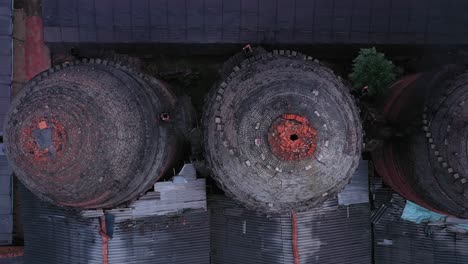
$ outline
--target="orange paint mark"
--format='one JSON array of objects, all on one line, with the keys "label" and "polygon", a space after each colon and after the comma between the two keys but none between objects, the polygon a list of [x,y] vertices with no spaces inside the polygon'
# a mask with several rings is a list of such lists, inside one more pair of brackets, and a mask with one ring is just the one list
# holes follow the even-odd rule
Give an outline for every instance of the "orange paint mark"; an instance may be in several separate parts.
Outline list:
[{"label": "orange paint mark", "polygon": [[297,216],[295,212],[291,212],[292,233],[292,246],[293,250],[294,264],[300,264],[300,259],[298,245],[298,235],[297,220]]},{"label": "orange paint mark", "polygon": [[47,127],[47,123],[44,121],[40,121],[38,124],[38,128],[42,130],[42,129],[46,129]]},{"label": "orange paint mark", "polygon": [[111,237],[107,235],[106,221],[105,216],[102,216],[101,219],[101,223],[99,233],[101,235],[102,239],[102,254],[103,264],[107,264],[109,263],[108,258],[108,253],[109,249],[108,244]]}]

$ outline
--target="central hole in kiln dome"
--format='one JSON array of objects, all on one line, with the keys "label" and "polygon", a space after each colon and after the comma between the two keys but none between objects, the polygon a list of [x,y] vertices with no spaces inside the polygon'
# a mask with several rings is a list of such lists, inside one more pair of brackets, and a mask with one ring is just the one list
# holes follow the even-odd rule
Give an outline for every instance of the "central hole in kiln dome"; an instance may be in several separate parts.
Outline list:
[{"label": "central hole in kiln dome", "polygon": [[296,135],[298,134],[293,134],[290,136],[290,140],[293,141],[295,141],[299,139],[300,138]]}]

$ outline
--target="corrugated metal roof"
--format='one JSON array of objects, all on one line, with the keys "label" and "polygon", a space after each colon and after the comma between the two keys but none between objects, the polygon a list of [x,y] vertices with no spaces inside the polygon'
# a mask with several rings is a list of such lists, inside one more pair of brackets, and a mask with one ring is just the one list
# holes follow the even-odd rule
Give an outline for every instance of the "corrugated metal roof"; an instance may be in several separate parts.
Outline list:
[{"label": "corrugated metal roof", "polygon": [[[194,210],[168,216],[159,216],[147,217],[131,220],[116,219],[114,227],[113,239],[109,241],[109,263],[176,263],[209,263],[209,220],[208,213],[204,210]],[[25,240],[25,262],[33,264],[51,264],[58,263],[78,264],[87,263],[102,263],[102,241],[99,232],[99,218],[83,218],[77,211],[56,207],[41,201],[23,187],[21,191],[23,195],[23,208],[24,219],[29,219],[24,222]]]},{"label": "corrugated metal roof", "polygon": [[[10,104],[12,73],[12,0],[6,0],[0,2],[0,87],[0,136],[3,136],[3,125],[6,114]],[[0,140],[0,245],[8,245],[12,243],[13,221],[12,217],[13,211],[12,204],[11,179],[12,173],[4,155],[2,140]]]},{"label": "corrugated metal roof", "polygon": [[102,263],[101,248],[101,238],[98,232],[99,228],[99,221],[96,219],[84,219],[79,217],[76,211],[55,207],[47,203],[40,200],[23,187],[20,190],[21,194],[23,219],[27,219],[23,224],[24,231],[25,251],[25,262],[37,264],[56,263]]},{"label": "corrugated metal roof", "polygon": [[391,198],[394,192],[392,190],[389,186],[386,186],[381,177],[372,173],[370,177],[369,178],[370,187],[370,191],[372,199],[371,202],[373,206],[373,210],[377,209],[388,202]]},{"label": "corrugated metal roof", "polygon": [[116,222],[114,232],[114,236],[109,245],[109,263],[144,263],[191,264],[196,263],[205,264],[209,264],[209,249],[210,245],[208,212],[193,210],[179,215],[169,216],[156,216],[130,221]]},{"label": "corrugated metal roof", "polygon": [[418,224],[400,219],[404,206],[404,199],[395,195],[394,199],[386,213],[374,227],[375,264],[402,264],[406,263],[443,264],[457,264],[468,263],[468,238],[466,234],[457,234],[449,231],[446,225],[438,225]]},{"label": "corrugated metal roof", "polygon": [[[10,245],[12,242],[13,220],[13,215],[12,192],[12,171],[8,164],[5,156],[0,152],[0,245]],[[0,148],[2,148],[4,144],[0,144]]]},{"label": "corrugated metal roof", "polygon": [[[375,264],[439,264],[457,264],[468,263],[468,238],[467,234],[455,233],[451,231],[450,225],[444,224],[436,225],[418,224],[400,219],[405,205],[405,200],[397,194],[392,192],[388,187],[382,185],[378,186],[378,179],[374,179],[376,185],[371,189],[375,195],[374,206],[385,206],[386,210],[381,210],[378,221],[374,221],[373,231],[374,235],[374,256]],[[374,212],[377,214],[378,210]]]},{"label": "corrugated metal roof", "polygon": [[68,1],[50,0],[42,0],[45,25],[45,40],[51,42],[85,42],[114,43],[137,42],[186,43],[339,43],[406,44],[453,44],[468,43],[468,31],[464,25],[468,24],[466,13],[468,2],[455,0],[441,1],[413,0],[353,0],[338,1],[320,0],[276,0],[169,0],[72,0]]},{"label": "corrugated metal roof", "polygon": [[0,264],[24,264],[25,262],[24,263],[24,258],[22,257],[17,257],[13,258],[3,258],[5,259],[0,258]]},{"label": "corrugated metal roof", "polygon": [[[291,217],[287,215],[270,217],[245,209],[233,201],[221,195],[209,196],[209,205],[211,216],[211,258],[213,264],[246,263],[275,263],[288,264],[293,263]],[[329,200],[321,207],[302,213],[297,213],[298,243],[301,263],[344,264],[358,263],[360,264],[371,263],[371,228],[369,220],[369,204],[363,204],[347,206],[339,206],[336,198]]]},{"label": "corrugated metal roof", "polygon": [[363,203],[369,203],[369,183],[368,160],[360,160],[359,166],[353,175],[349,184],[345,186],[345,187],[338,195],[338,201],[340,205],[347,205]]},{"label": "corrugated metal roof", "polygon": [[[221,195],[209,196],[209,212],[195,210],[171,216],[159,216],[136,219],[116,219],[114,236],[109,245],[109,253],[110,263],[211,263],[223,263],[273,263],[289,264],[293,261],[291,220],[289,215],[277,216],[267,216],[250,211]],[[419,225],[399,219],[406,202],[400,197],[392,193],[371,176],[372,190],[377,195],[373,205],[385,205],[386,209],[380,211],[378,221],[374,221],[374,259],[376,264],[424,263],[435,264],[460,264],[468,263],[468,238],[466,234],[454,233],[445,225]],[[369,218],[370,210],[368,203],[340,207],[336,198],[327,201],[322,207],[306,212],[298,213],[298,241],[301,263],[339,264],[356,263],[362,264],[371,263],[372,247],[372,238]],[[40,201],[27,191],[22,189],[24,196],[24,219],[29,219],[25,223],[25,263],[101,263],[101,238],[98,232],[99,224],[98,218],[88,219],[82,218],[77,212],[55,207]]]},{"label": "corrugated metal roof", "polygon": [[3,122],[10,103],[11,88],[12,72],[12,0],[5,0],[0,2],[0,62],[1,60],[0,69],[0,136],[3,132]]}]

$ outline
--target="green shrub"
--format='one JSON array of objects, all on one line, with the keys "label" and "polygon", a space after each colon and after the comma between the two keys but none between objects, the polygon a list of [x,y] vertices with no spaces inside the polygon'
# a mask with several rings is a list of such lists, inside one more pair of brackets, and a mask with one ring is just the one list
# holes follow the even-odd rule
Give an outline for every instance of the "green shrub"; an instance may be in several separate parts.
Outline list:
[{"label": "green shrub", "polygon": [[353,61],[352,73],[349,75],[355,89],[361,89],[367,86],[369,94],[373,96],[376,95],[383,95],[388,87],[389,87],[396,78],[396,67],[390,60],[386,59],[384,54],[379,52],[373,47],[371,48],[361,49],[358,56]]}]

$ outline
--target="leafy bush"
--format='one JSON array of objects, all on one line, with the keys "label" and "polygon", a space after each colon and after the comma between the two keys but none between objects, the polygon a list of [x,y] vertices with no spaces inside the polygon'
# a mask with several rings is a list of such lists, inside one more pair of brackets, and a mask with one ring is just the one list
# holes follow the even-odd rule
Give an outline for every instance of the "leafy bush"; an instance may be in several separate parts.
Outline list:
[{"label": "leafy bush", "polygon": [[379,52],[373,47],[371,48],[361,49],[358,56],[353,61],[353,67],[351,75],[350,73],[350,78],[353,84],[354,88],[361,89],[367,86],[369,95],[380,95],[384,94],[386,90],[396,78],[396,67],[390,60],[386,59],[384,54]]}]

